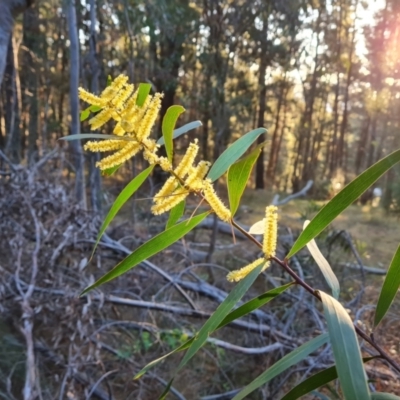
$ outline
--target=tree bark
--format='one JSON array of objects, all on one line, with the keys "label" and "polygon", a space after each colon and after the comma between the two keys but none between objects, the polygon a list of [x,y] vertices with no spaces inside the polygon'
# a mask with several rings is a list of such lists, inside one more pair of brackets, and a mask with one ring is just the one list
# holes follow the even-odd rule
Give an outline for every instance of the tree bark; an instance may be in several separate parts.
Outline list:
[{"label": "tree bark", "polygon": [[[97,52],[96,17],[96,13],[97,7],[96,0],[90,0],[90,35],[89,39],[90,59],[91,83],[91,89],[92,93],[98,94],[99,90],[99,81],[100,71]],[[91,204],[92,208],[95,212],[100,213],[102,208],[101,195],[101,179],[100,170],[95,166],[96,162],[100,160],[100,156],[99,153],[90,153],[90,169],[89,173],[90,177],[90,182]]]},{"label": "tree bark", "polygon": [[6,66],[6,61],[9,43],[12,35],[12,31],[15,17],[22,12],[31,5],[33,4],[34,0],[1,0],[0,3],[0,87],[1,87],[3,79]]},{"label": "tree bark", "polygon": [[[71,117],[70,134],[80,134],[79,106],[78,88],[79,82],[79,72],[80,66],[79,47],[75,0],[69,0],[67,4],[67,15],[70,44],[70,109]],[[85,187],[84,168],[84,159],[82,147],[80,141],[74,140],[69,142],[73,160],[73,164],[75,168],[75,193],[76,199],[85,210],[87,208]]]}]

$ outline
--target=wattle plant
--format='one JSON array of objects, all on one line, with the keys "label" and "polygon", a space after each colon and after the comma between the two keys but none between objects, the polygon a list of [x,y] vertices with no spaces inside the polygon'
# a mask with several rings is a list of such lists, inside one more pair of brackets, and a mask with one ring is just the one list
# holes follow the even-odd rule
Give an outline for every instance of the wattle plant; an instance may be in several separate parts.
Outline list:
[{"label": "wattle plant", "polygon": [[[142,245],[92,285],[85,289],[82,295],[119,276],[176,242],[193,229],[210,213],[215,213],[217,217],[242,233],[262,251],[263,256],[239,270],[230,272],[226,278],[232,282],[239,282],[195,336],[173,351],[145,366],[135,377],[137,379],[168,356],[180,351],[187,350],[161,398],[165,397],[176,375],[206,342],[209,336],[218,329],[266,304],[294,285],[299,285],[322,303],[327,325],[327,331],[300,346],[282,358],[245,387],[233,399],[240,400],[292,366],[300,362],[326,343],[331,343],[335,365],[306,379],[284,396],[283,400],[296,399],[338,378],[341,385],[341,393],[344,399],[353,400],[384,399],[400,399],[392,394],[370,392],[364,366],[371,358],[362,359],[357,335],[368,343],[375,351],[373,358],[381,358],[400,374],[400,367],[374,339],[373,332],[369,334],[353,324],[347,312],[338,300],[340,290],[339,283],[332,269],[317,247],[314,238],[388,170],[400,161],[400,149],[387,156],[362,173],[325,205],[306,226],[283,261],[275,256],[277,241],[277,207],[267,205],[265,219],[256,224],[247,232],[235,222],[234,217],[261,147],[257,147],[245,157],[241,158],[259,136],[267,131],[262,127],[244,135],[225,150],[212,166],[207,160],[195,161],[199,148],[196,139],[192,142],[178,165],[174,164],[173,139],[202,124],[196,121],[174,130],[177,119],[184,110],[182,106],[173,106],[168,109],[162,123],[163,138],[157,141],[151,138],[151,132],[158,116],[163,94],[150,95],[150,85],[140,84],[136,92],[126,76],[119,75],[98,97],[80,88],[80,98],[90,105],[81,113],[81,120],[87,119],[91,113],[96,113],[88,122],[93,130],[100,128],[109,121],[115,121],[114,135],[86,134],[67,136],[64,140],[85,139],[101,139],[84,144],[86,150],[100,152],[114,152],[98,162],[97,166],[107,174],[113,173],[120,165],[141,152],[149,167],[136,176],[122,191],[111,208],[100,230],[95,248],[110,223],[124,203],[136,192],[149,176],[156,165],[170,175],[159,192],[155,194],[151,210],[155,215],[171,212],[165,230]],[[332,295],[312,287],[293,271],[289,263],[290,258],[305,246],[309,249],[332,291]],[[266,269],[273,261],[284,269],[294,281],[259,296],[234,309],[260,273]],[[395,297],[400,284],[400,245],[389,267],[376,307],[374,328],[382,321]],[[209,211],[193,215],[188,219],[181,221],[185,208],[185,199],[191,194],[210,206]],[[225,206],[214,190],[213,182],[226,173],[230,207]],[[165,146],[167,157],[157,155],[160,146]],[[263,243],[259,242],[253,234],[264,234]]]}]

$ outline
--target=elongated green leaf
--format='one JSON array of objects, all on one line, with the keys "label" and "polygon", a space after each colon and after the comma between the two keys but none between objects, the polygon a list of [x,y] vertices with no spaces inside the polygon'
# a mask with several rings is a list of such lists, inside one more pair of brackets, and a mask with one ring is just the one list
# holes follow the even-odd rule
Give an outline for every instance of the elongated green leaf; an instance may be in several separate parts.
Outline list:
[{"label": "elongated green leaf", "polygon": [[174,225],[182,216],[184,212],[186,203],[184,199],[183,201],[178,204],[173,208],[171,210],[169,216],[169,218],[166,225],[166,229],[168,229]]},{"label": "elongated green leaf", "polygon": [[254,142],[260,135],[266,132],[266,128],[259,128],[249,132],[237,140],[224,151],[215,162],[210,170],[208,174],[208,178],[214,181],[220,177],[228,170],[230,166],[240,158]]},{"label": "elongated green leaf", "polygon": [[88,133],[84,133],[82,134],[78,134],[70,135],[59,138],[59,140],[71,141],[74,140],[91,139],[114,140],[133,141],[137,141],[134,138],[126,136],[109,135],[105,134]]},{"label": "elongated green leaf", "polygon": [[275,298],[292,286],[296,282],[291,282],[289,283],[264,293],[243,304],[239,307],[228,314],[222,321],[217,328],[218,329],[228,324],[233,321],[246,315],[268,303]]},{"label": "elongated green leaf", "polygon": [[400,397],[397,396],[389,393],[377,392],[371,394],[371,400],[400,400]]},{"label": "elongated green leaf", "polygon": [[237,394],[232,400],[241,400],[251,393],[277,376],[281,373],[287,370],[287,369],[303,360],[316,350],[327,342],[329,338],[328,334],[324,333],[309,341],[286,355],[259,376]]},{"label": "elongated green leaf", "polygon": [[[340,287],[339,282],[330,265],[321,252],[316,243],[314,239],[307,243],[307,247],[313,258],[319,267],[326,281],[331,289],[334,298],[338,299],[340,292]],[[310,221],[304,221],[303,230],[307,227]]]},{"label": "elongated green leaf", "polygon": [[180,239],[202,221],[210,213],[206,212],[184,221],[157,235],[139,247],[132,253],[117,265],[109,272],[102,277],[92,285],[86,288],[81,294],[81,296],[85,294],[94,288],[112,280],[136,266],[143,261],[163,250]]},{"label": "elongated green leaf", "polygon": [[116,215],[121,208],[132,195],[137,191],[153,170],[154,166],[150,166],[138,175],[130,182],[127,185],[120,193],[113,204],[105,219],[104,220],[97,237],[95,245],[92,253],[92,257],[101,238],[105,231]]},{"label": "elongated green leaf", "polygon": [[88,108],[84,110],[80,113],[80,120],[81,122],[86,120],[90,115],[90,109]]},{"label": "elongated green leaf", "polygon": [[91,112],[97,112],[101,110],[102,108],[96,105],[91,105],[89,108]]},{"label": "elongated green leaf", "polygon": [[133,379],[138,379],[142,376],[149,370],[155,366],[157,365],[168,357],[178,352],[185,350],[191,346],[195,339],[195,337],[193,337],[187,341],[177,348],[166,354],[154,360],[149,363],[136,374]]},{"label": "elongated green leaf", "polygon": [[[276,288],[257,297],[247,302],[241,306],[229,313],[219,324],[216,329],[220,329],[233,321],[248,314],[266,304],[293,285],[295,283],[293,282],[287,284],[280,287]],[[178,352],[189,348],[195,339],[195,337],[193,337],[177,348],[165,355],[151,362],[144,367],[133,379],[138,379],[150,369],[171,355]]]},{"label": "elongated green leaf", "polygon": [[370,394],[365,373],[360,350],[353,324],[348,314],[342,305],[335,299],[326,293],[319,291],[323,305],[325,317],[327,321],[329,334],[342,391],[346,400],[366,400],[370,399]]},{"label": "elongated green leaf", "polygon": [[[203,126],[202,125],[201,121],[194,121],[189,123],[188,123],[179,128],[174,130],[173,135],[173,139],[175,139],[180,136],[186,133],[191,130],[195,129],[201,126]],[[157,144],[164,145],[164,137],[160,137],[157,142]]]},{"label": "elongated green leaf", "polygon": [[136,100],[136,104],[140,107],[142,107],[144,104],[146,99],[150,92],[152,85],[149,83],[140,83],[139,86],[138,91],[138,95]]},{"label": "elongated green leaf", "polygon": [[260,273],[264,264],[261,264],[236,285],[223,302],[219,306],[213,314],[203,326],[197,334],[194,341],[186,353],[178,367],[176,373],[182,369],[187,363],[206,342],[210,334],[217,328],[220,323],[229,313],[236,304],[244,295]]},{"label": "elongated green leaf", "polygon": [[118,164],[120,165],[117,165],[113,167],[103,170],[102,173],[103,176],[110,176],[114,174],[122,165],[123,164]]},{"label": "elongated green leaf", "polygon": [[[324,385],[325,385],[334,380],[337,379],[337,371],[335,365],[311,376],[299,384],[288,392],[281,400],[294,400],[298,399],[303,396]],[[364,363],[365,363],[377,357],[370,357],[362,359]]]},{"label": "elongated green leaf", "polygon": [[336,217],[356,200],[377,180],[386,172],[400,161],[400,150],[397,150],[379,161],[362,173],[344,188],[321,209],[298,238],[287,256],[288,259],[300,250],[311,240],[324,230]]},{"label": "elongated green leaf", "polygon": [[168,159],[172,162],[173,156],[173,131],[175,127],[178,117],[186,110],[182,106],[178,105],[174,105],[169,107],[163,119],[162,124],[162,132],[164,139],[164,143]]},{"label": "elongated green leaf", "polygon": [[376,327],[381,321],[386,314],[390,307],[395,297],[400,286],[400,244],[395,253],[388,270],[381,290],[375,313],[374,326]]},{"label": "elongated green leaf", "polygon": [[246,157],[242,159],[231,165],[228,171],[228,181],[227,179],[229,201],[230,203],[230,209],[233,217],[236,212],[239,206],[240,200],[246,187],[248,181],[252,170],[255,163],[262,149],[262,146],[257,146],[257,148],[253,151]]}]

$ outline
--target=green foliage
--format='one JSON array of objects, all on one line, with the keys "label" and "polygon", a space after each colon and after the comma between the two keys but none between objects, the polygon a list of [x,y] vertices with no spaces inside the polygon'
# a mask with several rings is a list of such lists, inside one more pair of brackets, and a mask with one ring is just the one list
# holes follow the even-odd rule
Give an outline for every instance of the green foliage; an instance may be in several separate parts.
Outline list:
[{"label": "green foliage", "polygon": [[220,177],[228,170],[230,166],[238,160],[257,139],[258,137],[266,132],[266,129],[262,128],[259,128],[249,132],[237,140],[220,155],[213,165],[208,174],[208,178],[215,181]]},{"label": "green foliage", "polygon": [[141,107],[142,106],[143,106],[146,100],[146,99],[150,92],[152,85],[149,83],[140,83],[139,85],[138,94],[136,102],[137,105]]},{"label": "green foliage", "polygon": [[[313,375],[302,382],[289,391],[281,400],[296,400],[307,394],[312,392],[316,389],[325,385],[333,381],[338,378],[336,366],[332,366]],[[363,361],[364,363],[370,361],[376,357],[370,357],[368,358],[364,358]]]},{"label": "green foliage", "polygon": [[313,339],[294,350],[282,358],[266,371],[259,376],[249,384],[234,397],[233,400],[241,400],[261,386],[267,383],[281,373],[287,370],[287,369],[303,360],[323,345],[327,343],[328,339],[328,335],[325,333]]},{"label": "green foliage", "polygon": [[[184,134],[201,126],[203,124],[199,121],[193,121],[173,131],[173,139],[175,139],[180,136]],[[163,135],[162,137],[158,139],[157,144],[164,145],[165,141]]]},{"label": "green foliage", "polygon": [[181,106],[174,105],[169,107],[163,119],[162,126],[162,132],[164,140],[165,149],[169,160],[172,162],[173,158],[173,133],[178,117],[186,110]]},{"label": "green foliage", "polygon": [[184,199],[182,202],[181,202],[173,208],[170,212],[169,218],[166,225],[166,229],[168,229],[171,227],[183,216],[185,208],[186,203]]},{"label": "green foliage", "polygon": [[375,328],[381,321],[383,319],[394,299],[400,286],[400,245],[399,245],[388,269],[381,291],[376,308],[375,315],[374,324]]},{"label": "green foliage", "polygon": [[102,277],[93,284],[88,287],[82,292],[81,296],[93,289],[120,276],[139,264],[141,262],[163,250],[183,237],[187,233],[189,232],[205,218],[209,214],[207,212],[182,222],[170,228],[156,236],[138,248],[130,255],[122,261],[109,272]]},{"label": "green foliage", "polygon": [[148,177],[153,169],[153,165],[144,170],[130,182],[121,192],[113,204],[102,225],[96,240],[92,255],[93,256],[99,242],[105,231],[123,205],[124,205],[140,187]]},{"label": "green foliage", "polygon": [[239,206],[241,197],[242,197],[254,165],[262,150],[263,145],[260,145],[246,157],[242,159],[231,165],[228,171],[228,178],[227,182],[228,186],[228,192],[230,205],[230,209],[233,217],[234,216]]},{"label": "green foliage", "polygon": [[[307,245],[307,247],[313,258],[320,269],[325,279],[332,291],[333,296],[336,300],[339,296],[340,288],[339,282],[330,265],[321,252],[316,244],[315,240],[311,240]],[[309,221],[305,221],[304,227],[307,227]]]},{"label": "green foliage", "polygon": [[261,270],[263,265],[260,265],[250,273],[231,291],[227,297],[203,326],[197,334],[194,341],[177,368],[176,373],[178,373],[206,342],[209,335],[215,330],[216,330],[222,320],[228,315],[231,310],[240,300],[258,276]]},{"label": "green foliage", "polygon": [[370,393],[368,387],[367,378],[364,369],[360,350],[353,324],[347,312],[339,302],[330,296],[321,291],[319,292],[323,304],[325,319],[326,317],[330,340],[332,347],[337,370],[343,393],[346,399],[362,400],[366,400],[370,399]]}]

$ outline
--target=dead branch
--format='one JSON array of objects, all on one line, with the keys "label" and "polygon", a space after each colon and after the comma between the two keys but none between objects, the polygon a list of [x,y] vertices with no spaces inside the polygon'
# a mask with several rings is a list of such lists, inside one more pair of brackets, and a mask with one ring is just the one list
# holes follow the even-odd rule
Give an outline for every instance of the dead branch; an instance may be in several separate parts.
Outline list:
[{"label": "dead branch", "polygon": [[[363,266],[363,270],[368,273],[380,275],[386,275],[387,271],[387,270],[381,268],[375,267]],[[339,265],[352,269],[358,270],[362,270],[361,269],[359,264],[345,263],[340,263]]]},{"label": "dead branch", "polygon": [[286,204],[292,200],[299,197],[306,195],[309,190],[313,185],[313,180],[309,180],[302,190],[299,191],[288,196],[281,200],[279,200],[280,196],[279,193],[275,195],[272,201],[272,205],[273,205],[277,206]]}]

